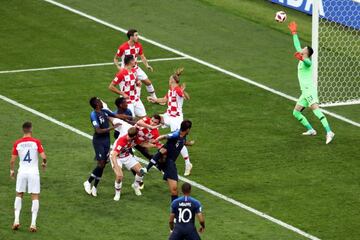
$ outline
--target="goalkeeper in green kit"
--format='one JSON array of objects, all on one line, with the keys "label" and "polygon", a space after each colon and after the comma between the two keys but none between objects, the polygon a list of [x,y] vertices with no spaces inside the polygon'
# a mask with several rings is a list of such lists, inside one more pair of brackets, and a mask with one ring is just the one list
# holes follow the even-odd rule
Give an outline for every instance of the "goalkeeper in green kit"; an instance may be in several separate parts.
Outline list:
[{"label": "goalkeeper in green kit", "polygon": [[325,116],[321,111],[318,104],[318,98],[317,89],[313,81],[312,76],[312,63],[310,58],[313,53],[313,49],[308,46],[302,49],[300,43],[297,33],[297,25],[295,22],[291,22],[288,26],[293,36],[294,45],[296,50],[295,57],[299,60],[298,67],[298,77],[301,90],[302,93],[293,111],[294,117],[308,130],[302,134],[308,136],[313,136],[317,134],[309,122],[306,118],[302,113],[305,108],[310,107],[315,115],[321,122],[326,131],[326,144],[329,144],[331,142],[335,135],[332,131],[327,120]]}]

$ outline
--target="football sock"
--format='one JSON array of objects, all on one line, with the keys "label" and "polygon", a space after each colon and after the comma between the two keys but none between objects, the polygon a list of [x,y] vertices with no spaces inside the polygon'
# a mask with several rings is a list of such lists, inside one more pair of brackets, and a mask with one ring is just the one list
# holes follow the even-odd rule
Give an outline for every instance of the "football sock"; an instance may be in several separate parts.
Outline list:
[{"label": "football sock", "polygon": [[179,197],[177,196],[179,195],[171,195],[171,202],[172,202]]},{"label": "football sock", "polygon": [[143,182],[143,177],[136,175],[135,174],[134,185],[137,187],[139,187],[141,182]]},{"label": "football sock", "polygon": [[299,111],[295,110],[293,112],[293,116],[304,126],[308,129],[306,130],[310,130],[314,129],[312,127],[304,115],[301,115],[303,114]]},{"label": "football sock", "polygon": [[119,183],[115,181],[114,186],[115,187],[115,191],[120,192],[122,187],[122,182]]},{"label": "football sock", "polygon": [[180,152],[185,161],[186,166],[187,165],[191,163],[190,160],[187,147],[185,145],[181,150],[181,152]]},{"label": "football sock", "polygon": [[325,116],[321,111],[320,109],[316,109],[314,110],[313,111],[314,115],[320,120],[327,133],[331,131],[329,124],[326,117]]},{"label": "football sock", "polygon": [[151,84],[147,86],[146,87],[147,92],[151,95],[151,97],[157,98],[156,93],[155,95],[155,90],[152,84]]},{"label": "football sock", "polygon": [[132,168],[131,170],[132,173],[135,177],[136,173]]},{"label": "football sock", "polygon": [[148,172],[152,167],[153,166],[156,164],[156,161],[152,159],[151,159],[146,168]]},{"label": "football sock", "polygon": [[98,166],[94,169],[93,174],[94,175],[95,175],[94,187],[97,187],[98,184],[101,179],[104,169],[104,168]]},{"label": "football sock", "polygon": [[15,218],[14,222],[15,224],[19,224],[20,210],[21,212],[22,204],[22,198],[20,197],[16,197],[15,199],[14,206]]},{"label": "football sock", "polygon": [[36,226],[36,221],[39,208],[39,200],[33,200],[32,203],[32,207],[31,209],[32,213],[32,217],[31,224],[32,226]]}]

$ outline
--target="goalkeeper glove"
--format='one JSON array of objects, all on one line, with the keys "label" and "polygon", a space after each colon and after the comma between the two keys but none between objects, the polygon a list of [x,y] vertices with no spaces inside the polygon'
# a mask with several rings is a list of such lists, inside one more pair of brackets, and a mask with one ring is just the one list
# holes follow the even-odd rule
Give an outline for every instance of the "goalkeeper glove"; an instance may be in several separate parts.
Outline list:
[{"label": "goalkeeper glove", "polygon": [[299,59],[297,60],[303,61],[304,59],[300,52],[296,52],[294,55],[296,59]]},{"label": "goalkeeper glove", "polygon": [[290,30],[292,35],[298,34],[297,33],[297,26],[296,22],[292,21],[294,22],[290,22],[288,26],[288,27]]}]

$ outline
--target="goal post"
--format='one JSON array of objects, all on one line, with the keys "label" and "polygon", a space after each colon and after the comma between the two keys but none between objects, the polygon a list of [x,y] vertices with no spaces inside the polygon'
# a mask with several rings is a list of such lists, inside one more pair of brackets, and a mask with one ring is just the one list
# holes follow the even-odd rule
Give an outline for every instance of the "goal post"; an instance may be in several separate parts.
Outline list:
[{"label": "goal post", "polygon": [[360,104],[360,0],[313,0],[312,15],[312,45],[314,52],[312,57],[313,67],[313,75],[314,83],[318,89],[319,100],[322,107],[355,104]]}]

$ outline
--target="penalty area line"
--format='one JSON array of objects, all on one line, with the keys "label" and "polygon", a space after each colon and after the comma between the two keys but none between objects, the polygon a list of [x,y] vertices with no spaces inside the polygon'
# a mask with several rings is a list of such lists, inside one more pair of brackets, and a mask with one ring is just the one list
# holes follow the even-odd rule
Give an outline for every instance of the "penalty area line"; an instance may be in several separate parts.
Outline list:
[{"label": "penalty area line", "polygon": [[[10,70],[0,71],[0,74],[16,73],[27,72],[42,71],[55,70],[64,69],[79,68],[96,67],[101,66],[114,65],[114,62],[109,62],[107,63],[102,63],[86,64],[76,65],[60,66],[48,67],[40,68],[24,69]],[[152,59],[148,59],[148,62],[156,62],[167,61],[184,60],[188,58],[183,56],[181,57],[164,58]],[[137,61],[140,62],[142,61]]]},{"label": "penalty area line", "polygon": [[[181,176],[178,177],[182,181],[187,182],[200,189],[214,196],[234,205],[239,207],[252,213],[260,217],[270,221],[307,238],[313,240],[320,240],[320,239],[293,226],[273,217],[244,204],[232,198],[226,196],[209,188],[205,187],[205,186]],[[5,96],[0,95],[0,99],[6,102],[22,109],[40,117],[60,126],[82,136],[91,140],[92,136],[80,130],[62,122],[56,119],[20,103]],[[138,158],[142,163],[146,164],[149,162],[142,159]]]}]

